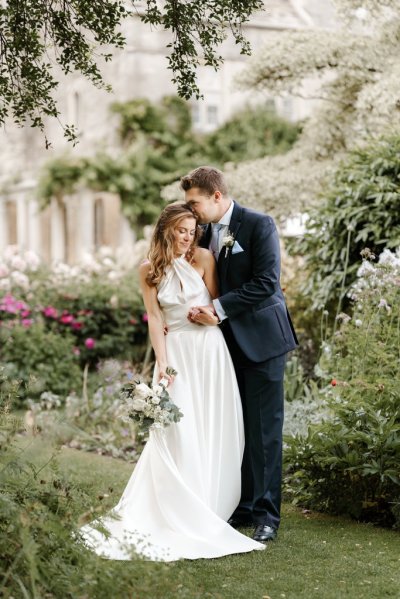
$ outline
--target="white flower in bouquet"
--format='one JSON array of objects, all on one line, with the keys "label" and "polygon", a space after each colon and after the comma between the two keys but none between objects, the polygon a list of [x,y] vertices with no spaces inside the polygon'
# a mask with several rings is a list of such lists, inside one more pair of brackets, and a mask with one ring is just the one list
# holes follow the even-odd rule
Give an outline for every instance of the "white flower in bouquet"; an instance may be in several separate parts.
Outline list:
[{"label": "white flower in bouquet", "polygon": [[147,404],[145,400],[140,398],[135,398],[131,405],[131,406],[133,410],[140,411],[145,411]]},{"label": "white flower in bouquet", "polygon": [[135,390],[135,397],[141,398],[145,398],[151,396],[152,394],[152,389],[147,385],[143,383],[141,383],[136,385]]}]

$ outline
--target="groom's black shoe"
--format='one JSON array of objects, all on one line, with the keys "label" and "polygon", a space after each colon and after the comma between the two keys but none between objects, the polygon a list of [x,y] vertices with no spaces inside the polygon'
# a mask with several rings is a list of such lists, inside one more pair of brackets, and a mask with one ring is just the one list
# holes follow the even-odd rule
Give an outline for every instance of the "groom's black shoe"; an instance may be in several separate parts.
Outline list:
[{"label": "groom's black shoe", "polygon": [[246,520],[235,516],[231,516],[233,517],[229,518],[228,523],[229,525],[236,529],[239,528],[245,527],[249,527],[253,526],[253,522],[250,520]]},{"label": "groom's black shoe", "polygon": [[267,525],[259,524],[255,529],[253,536],[253,540],[260,542],[266,542],[275,540],[277,536],[277,530]]}]

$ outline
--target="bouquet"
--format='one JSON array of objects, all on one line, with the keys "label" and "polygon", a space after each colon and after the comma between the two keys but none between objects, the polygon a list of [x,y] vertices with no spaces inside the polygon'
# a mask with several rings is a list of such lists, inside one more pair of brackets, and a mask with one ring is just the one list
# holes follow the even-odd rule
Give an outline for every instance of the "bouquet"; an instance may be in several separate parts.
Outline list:
[{"label": "bouquet", "polygon": [[[122,418],[126,420],[131,419],[139,423],[140,427],[145,431],[158,428],[164,428],[173,422],[177,423],[183,416],[182,412],[179,409],[173,402],[167,390],[168,382],[164,377],[158,384],[149,386],[144,383],[134,381],[125,384],[122,390]],[[176,375],[177,373],[173,368],[168,367],[166,371],[168,375]]]}]

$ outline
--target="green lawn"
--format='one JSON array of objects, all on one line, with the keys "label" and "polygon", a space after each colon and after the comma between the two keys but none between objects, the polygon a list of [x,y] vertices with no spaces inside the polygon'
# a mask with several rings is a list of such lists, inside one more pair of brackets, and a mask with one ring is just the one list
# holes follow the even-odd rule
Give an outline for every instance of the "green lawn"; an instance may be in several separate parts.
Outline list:
[{"label": "green lawn", "polygon": [[[182,561],[169,564],[146,563],[144,568],[136,562],[112,562],[99,558],[104,569],[108,569],[110,576],[122,575],[128,580],[126,592],[106,599],[131,599],[219,598],[242,599],[285,598],[289,599],[316,598],[328,599],[400,597],[400,534],[391,531],[356,523],[351,520],[314,513],[305,514],[289,505],[283,505],[283,519],[278,540],[270,544],[265,552],[256,552],[211,560]],[[132,469],[131,464],[115,459],[63,448],[59,455],[60,469],[76,482],[97,495],[109,494],[101,501],[107,509],[117,502]],[[51,446],[37,437],[31,441],[25,437],[20,440],[20,447],[28,447],[30,458],[38,464],[44,463],[51,454]],[[103,599],[102,594],[98,595],[85,599]]]}]

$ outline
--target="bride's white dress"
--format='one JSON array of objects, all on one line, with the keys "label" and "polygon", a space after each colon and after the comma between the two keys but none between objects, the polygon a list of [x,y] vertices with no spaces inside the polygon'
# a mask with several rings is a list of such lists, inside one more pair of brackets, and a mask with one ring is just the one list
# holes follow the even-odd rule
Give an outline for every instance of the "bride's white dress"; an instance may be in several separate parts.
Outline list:
[{"label": "bride's white dress", "polygon": [[[84,541],[101,556],[111,559],[122,560],[132,558],[132,550],[152,560],[172,561],[180,559],[214,558],[226,555],[266,548],[261,544],[235,530],[226,522],[239,502],[241,483],[241,463],[244,445],[244,437],[240,396],[231,359],[221,331],[216,326],[200,326],[188,321],[187,316],[190,306],[210,304],[211,298],[199,273],[182,257],[176,258],[158,287],[158,298],[169,330],[166,338],[167,362],[179,372],[168,392],[184,414],[180,422],[151,432],[147,443],[119,502],[109,514],[81,528]],[[93,526],[97,522],[107,528],[110,534],[109,539]],[[154,373],[154,382],[158,379],[157,368]]]}]

